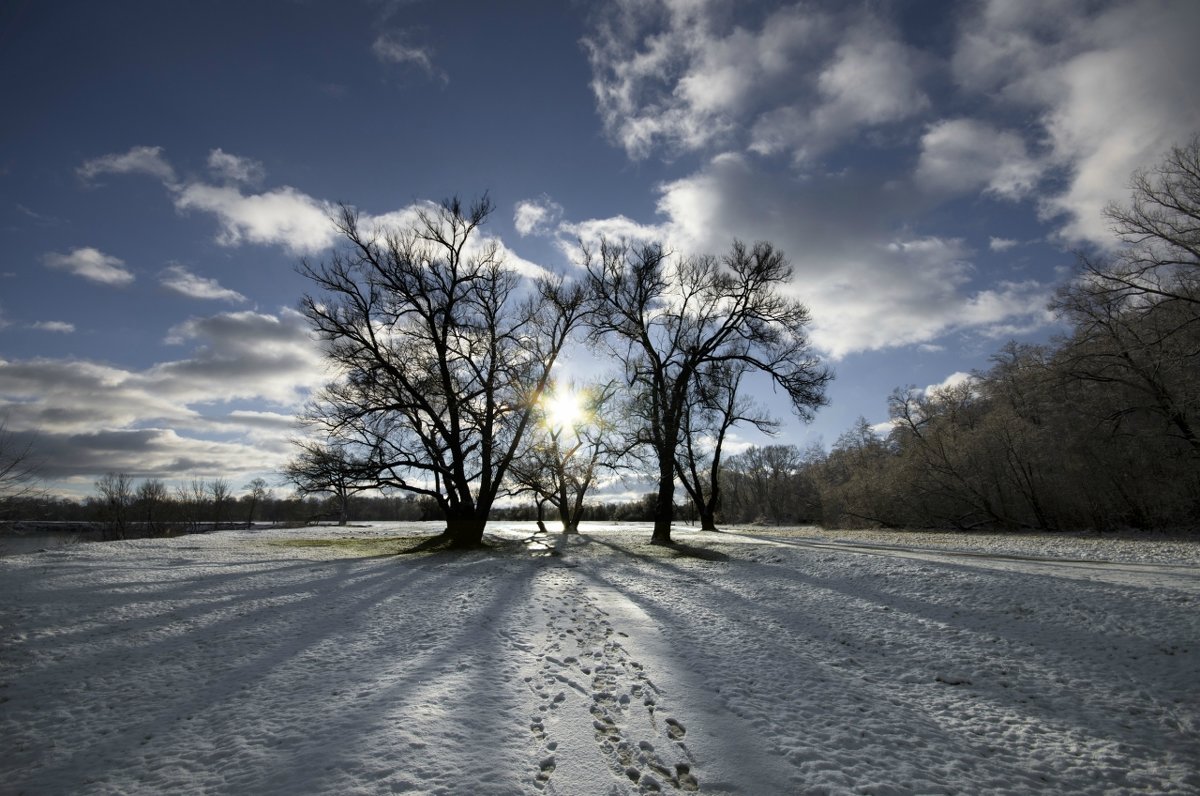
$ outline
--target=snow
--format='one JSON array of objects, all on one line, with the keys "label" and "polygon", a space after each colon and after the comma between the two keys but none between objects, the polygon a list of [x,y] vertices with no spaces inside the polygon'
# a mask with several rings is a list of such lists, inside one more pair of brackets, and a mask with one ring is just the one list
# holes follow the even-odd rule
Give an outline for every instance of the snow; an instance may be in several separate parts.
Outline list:
[{"label": "snow", "polygon": [[885,533],[759,528],[716,534],[676,528],[679,549],[650,547],[648,525],[585,526],[585,534],[526,544],[531,524],[491,524],[491,550],[379,556],[368,546],[298,547],[297,540],[349,536],[366,540],[432,531],[432,525],[381,524],[368,527],[230,531],[172,539],[83,544],[0,559],[0,731],[7,742],[0,769],[4,793],[528,794],[737,793],[1197,793],[1200,784],[1200,545],[1185,538]]}]

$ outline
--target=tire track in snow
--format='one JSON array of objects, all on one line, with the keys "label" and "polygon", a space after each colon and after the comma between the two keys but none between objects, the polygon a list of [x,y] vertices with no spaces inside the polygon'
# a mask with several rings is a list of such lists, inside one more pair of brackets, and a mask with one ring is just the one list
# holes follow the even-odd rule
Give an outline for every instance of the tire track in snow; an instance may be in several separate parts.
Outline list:
[{"label": "tire track in snow", "polygon": [[1125,585],[1144,585],[1147,574],[1159,578],[1156,584],[1194,593],[1200,593],[1200,574],[1194,566],[1151,562],[1126,562],[1038,556],[1007,553],[909,547],[867,543],[834,541],[830,542],[775,537],[730,531],[727,536],[740,537],[775,546],[908,559],[938,563],[956,563],[1009,571],[1065,577]]}]

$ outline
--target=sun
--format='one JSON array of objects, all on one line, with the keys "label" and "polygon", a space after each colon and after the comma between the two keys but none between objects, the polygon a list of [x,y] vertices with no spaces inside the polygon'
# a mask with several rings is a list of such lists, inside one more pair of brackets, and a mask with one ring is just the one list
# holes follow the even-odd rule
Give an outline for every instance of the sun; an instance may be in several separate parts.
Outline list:
[{"label": "sun", "polygon": [[575,427],[584,421],[586,413],[583,404],[583,394],[570,389],[560,387],[543,397],[543,405],[546,425],[553,429],[569,429]]}]

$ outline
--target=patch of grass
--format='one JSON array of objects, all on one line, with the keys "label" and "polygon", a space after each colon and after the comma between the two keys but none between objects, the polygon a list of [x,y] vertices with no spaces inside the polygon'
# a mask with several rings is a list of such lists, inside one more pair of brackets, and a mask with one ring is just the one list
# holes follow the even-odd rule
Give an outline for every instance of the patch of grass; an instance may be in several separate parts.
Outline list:
[{"label": "patch of grass", "polygon": [[448,542],[440,537],[433,537],[426,535],[412,535],[414,536],[306,538],[270,540],[266,543],[270,546],[304,548],[330,548],[338,553],[351,557],[366,557],[402,555],[425,552],[435,552],[450,549]]}]

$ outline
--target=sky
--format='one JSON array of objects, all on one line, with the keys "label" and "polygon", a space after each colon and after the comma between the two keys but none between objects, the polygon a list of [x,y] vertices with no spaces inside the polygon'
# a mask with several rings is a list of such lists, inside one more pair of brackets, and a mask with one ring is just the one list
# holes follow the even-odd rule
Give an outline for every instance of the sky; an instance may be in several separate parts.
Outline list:
[{"label": "sky", "polygon": [[[765,382],[752,385],[756,398],[784,424],[774,440],[741,430],[732,444],[830,445],[861,416],[874,425],[887,422],[887,396],[895,387],[935,385],[982,367],[1008,339],[1043,343],[1062,331],[1046,302],[1073,272],[1076,252],[1111,248],[1102,209],[1127,198],[1129,176],[1200,130],[1199,2],[1067,0],[972,2],[475,2],[64,2],[17,0],[0,5],[0,405],[10,444],[32,443],[47,482],[61,493],[85,495],[106,471],[168,480],[223,477],[236,489],[259,475],[272,483],[292,451],[296,411],[330,375],[297,305],[310,286],[296,269],[302,259],[320,263],[337,243],[328,215],[340,201],[386,223],[427,202],[487,193],[498,207],[485,229],[515,263],[575,275],[579,239],[659,240],[677,254],[723,253],[734,239],[770,241],[786,253],[795,271],[787,291],[810,306],[813,344],[837,375],[814,422],[801,425]],[[564,362],[563,379],[593,376],[595,361],[579,350]]]}]

